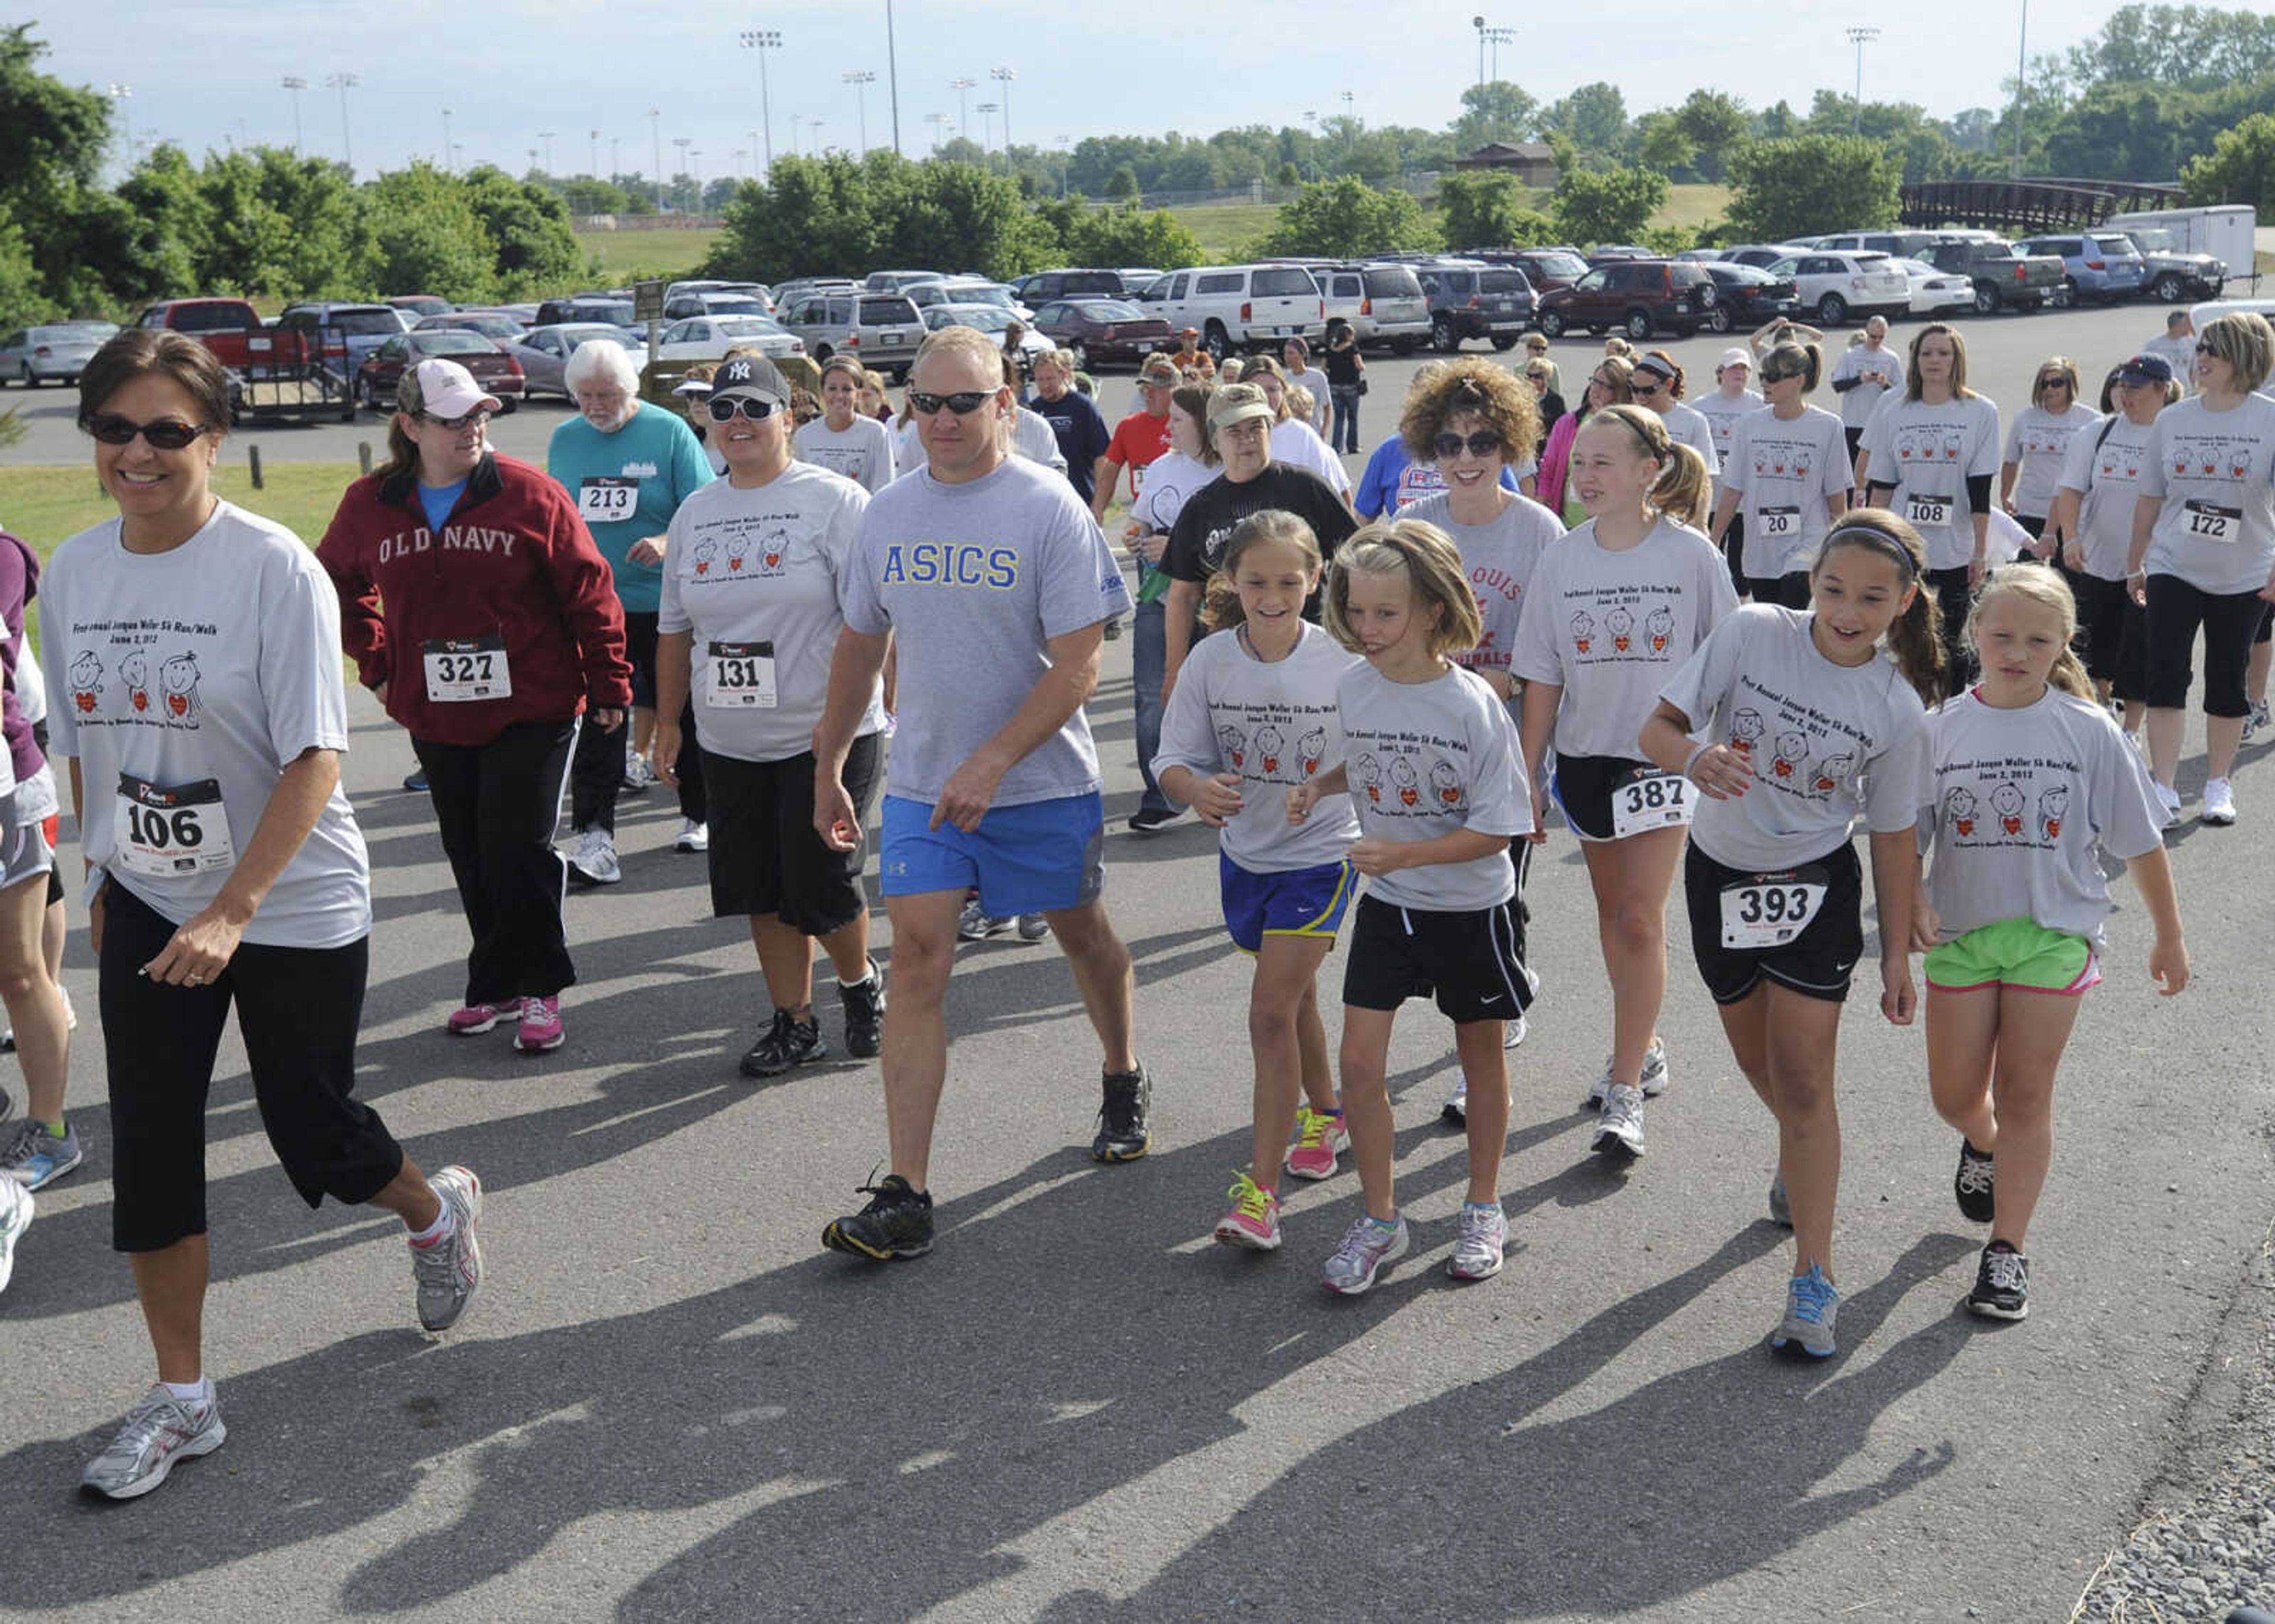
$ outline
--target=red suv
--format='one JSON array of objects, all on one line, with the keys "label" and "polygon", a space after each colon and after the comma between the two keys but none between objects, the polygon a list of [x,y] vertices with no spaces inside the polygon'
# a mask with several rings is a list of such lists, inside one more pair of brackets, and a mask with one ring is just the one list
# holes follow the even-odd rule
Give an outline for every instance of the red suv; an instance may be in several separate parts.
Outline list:
[{"label": "red suv", "polygon": [[1708,324],[1718,296],[1711,276],[1697,263],[1659,259],[1618,261],[1591,269],[1571,286],[1542,296],[1538,318],[1541,332],[1553,339],[1572,327],[1583,327],[1599,336],[1617,325],[1635,342],[1647,341],[1662,326],[1687,337]]}]

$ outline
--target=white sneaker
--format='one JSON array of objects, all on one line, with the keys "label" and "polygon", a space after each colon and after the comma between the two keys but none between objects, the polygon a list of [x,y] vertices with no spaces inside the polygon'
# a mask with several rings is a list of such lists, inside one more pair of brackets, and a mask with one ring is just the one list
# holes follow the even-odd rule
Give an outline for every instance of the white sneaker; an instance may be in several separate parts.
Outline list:
[{"label": "white sneaker", "polygon": [[2159,803],[2166,816],[2168,821],[2178,821],[2182,811],[2182,800],[2177,790],[2152,782],[2152,785]]},{"label": "white sneaker", "polygon": [[2224,777],[2209,779],[2203,789],[2200,819],[2205,825],[2233,826],[2237,820],[2237,812],[2231,781]]},{"label": "white sneaker", "polygon": [[1458,1074],[1451,1094],[1441,1108],[1441,1120],[1452,1123],[1465,1124],[1468,1086],[1466,1076]]},{"label": "white sneaker", "polygon": [[595,885],[615,884],[622,880],[622,872],[612,838],[608,833],[596,827],[587,830],[579,837],[575,854],[569,860],[570,865],[578,878]]},{"label": "white sneaker", "polygon": [[684,853],[702,853],[707,851],[708,844],[707,823],[691,820],[684,820],[682,828],[675,842],[675,850]]},{"label": "white sneaker", "polygon": [[35,1205],[33,1197],[14,1179],[0,1177],[0,1290],[4,1290],[12,1274],[15,1244],[34,1219]]},{"label": "white sneaker", "polygon": [[[1523,1043],[1530,1031],[1524,1012],[1520,1010],[1515,1017],[1505,1023],[1504,1050],[1514,1049]],[[1528,983],[1528,1001],[1537,998],[1541,978],[1530,966],[1523,966],[1523,971]]]},{"label": "white sneaker", "polygon": [[[1644,1061],[1640,1074],[1640,1087],[1644,1098],[1655,1098],[1663,1093],[1670,1079],[1662,1039],[1655,1037]],[[1585,1108],[1600,1109],[1612,1085],[1611,1060],[1607,1057],[1603,1072],[1591,1087]]]},{"label": "white sneaker", "polygon": [[1591,1148],[1596,1153],[1627,1161],[1639,1158],[1645,1152],[1643,1113],[1644,1096],[1640,1090],[1629,1085],[1614,1084],[1606,1091]]}]

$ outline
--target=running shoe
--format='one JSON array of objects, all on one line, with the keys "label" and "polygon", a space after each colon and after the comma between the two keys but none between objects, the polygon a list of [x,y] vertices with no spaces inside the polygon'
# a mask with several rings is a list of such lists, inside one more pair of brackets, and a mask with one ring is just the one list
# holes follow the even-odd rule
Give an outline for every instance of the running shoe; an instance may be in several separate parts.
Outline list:
[{"label": "running shoe", "polygon": [[4,1292],[12,1275],[15,1245],[34,1217],[35,1204],[29,1192],[11,1179],[0,1179],[0,1290]]},{"label": "running shoe", "polygon": [[402,782],[402,788],[407,792],[427,793],[430,787],[426,770],[422,767],[406,775]]},{"label": "running shoe", "polygon": [[[1523,1043],[1530,1031],[1525,1011],[1521,1008],[1505,1025],[1503,1046],[1505,1050],[1515,1049]],[[1527,1005],[1537,998],[1540,985],[1540,977],[1529,964],[1522,967],[1528,986]]]},{"label": "running shoe", "polygon": [[566,1033],[560,1011],[560,1001],[557,995],[550,997],[529,996],[522,1000],[514,1041],[515,1049],[525,1054],[546,1053],[562,1046]]},{"label": "running shoe", "polygon": [[2237,811],[2231,779],[2223,777],[2208,779],[2203,788],[2200,818],[2203,824],[2222,827],[2233,826],[2237,820]]},{"label": "running shoe", "polygon": [[859,1212],[832,1220],[825,1228],[822,1243],[828,1249],[881,1262],[920,1256],[930,1250],[933,1241],[933,1200],[927,1192],[914,1191],[901,1175],[889,1175],[878,1185],[858,1187],[858,1191],[873,1197]]},{"label": "running shoe", "polygon": [[682,827],[675,842],[675,850],[681,853],[698,854],[707,852],[709,840],[707,822],[687,819],[683,820]]},{"label": "running shoe", "polygon": [[596,827],[585,831],[579,835],[575,853],[569,860],[571,878],[593,885],[607,885],[619,883],[623,877],[618,857],[610,833]]},{"label": "running shoe", "polygon": [[881,1053],[882,1022],[887,1004],[883,971],[871,958],[867,979],[850,986],[841,983],[839,990],[844,1016],[846,1052],[856,1059],[875,1058]]},{"label": "running shoe", "polygon": [[644,793],[657,781],[657,774],[645,758],[636,753],[628,753],[624,772],[618,788],[620,793],[636,794]]},{"label": "running shoe", "polygon": [[[67,1031],[75,1031],[78,1024],[76,1011],[67,989],[59,983],[57,986],[65,1006]],[[14,1030],[11,1027],[0,1032],[0,1053],[14,1053],[17,1048]],[[6,1114],[4,1105],[0,1105],[0,1120],[4,1120]]]},{"label": "running shoe", "polygon": [[82,1145],[67,1122],[62,1137],[53,1136],[45,1123],[27,1119],[20,1124],[4,1151],[0,1151],[0,1175],[30,1190],[39,1190],[77,1167],[83,1159]]},{"label": "running shoe", "polygon": [[1465,1124],[1468,1084],[1466,1075],[1457,1075],[1452,1091],[1441,1108],[1441,1121],[1456,1125]]},{"label": "running shoe", "polygon": [[2181,814],[2183,804],[2181,797],[2176,790],[2152,781],[2152,785],[2160,805],[2166,815],[2168,821],[2178,820]]},{"label": "running shoe", "polygon": [[1049,925],[1042,913],[1022,914],[1017,918],[1017,933],[1022,942],[1035,943],[1044,940],[1049,933]]},{"label": "running shoe", "polygon": [[1168,807],[1160,809],[1142,809],[1128,819],[1127,827],[1130,833],[1136,835],[1147,835],[1181,825],[1195,816],[1189,808]]},{"label": "running shoe", "polygon": [[1768,1209],[1771,1220],[1780,1227],[1790,1229],[1794,1225],[1788,1191],[1780,1171],[1773,1178],[1768,1195]]},{"label": "running shoe", "polygon": [[1351,1224],[1338,1249],[1323,1267],[1323,1282],[1328,1289],[1342,1295],[1357,1295],[1370,1289],[1383,1267],[1405,1254],[1410,1244],[1410,1232],[1402,1213],[1390,1223],[1380,1222],[1364,1213]]},{"label": "running shoe", "polygon": [[132,1409],[110,1445],[84,1469],[82,1490],[116,1499],[132,1499],[157,1489],[178,1462],[210,1454],[223,1445],[228,1436],[214,1399],[189,1402],[177,1398],[162,1384],[154,1384],[146,1397]]},{"label": "running shoe", "polygon": [[745,1077],[764,1078],[779,1076],[799,1065],[827,1059],[828,1052],[820,1035],[817,1020],[799,1021],[789,1011],[776,1008],[769,1029],[742,1055],[738,1069]]},{"label": "running shoe", "polygon": [[1630,1162],[1643,1157],[1645,1148],[1642,1091],[1629,1085],[1614,1084],[1606,1091],[1591,1146],[1594,1152],[1616,1161]]},{"label": "running shoe", "polygon": [[454,1012],[448,1019],[446,1029],[450,1035],[462,1037],[484,1034],[495,1029],[502,1019],[518,1019],[522,1012],[524,1000],[511,999],[498,1004],[480,1003],[471,1004]]},{"label": "running shoe", "polygon": [[2249,707],[2241,735],[2243,741],[2249,742],[2259,729],[2267,726],[2271,717],[2270,706],[2265,699],[2249,701]]},{"label": "running shoe", "polygon": [[1976,1283],[1963,1302],[1967,1309],[1978,1316],[2012,1321],[2028,1317],[2028,1259],[2006,1241],[1995,1239],[1982,1250]]},{"label": "running shoe", "polygon": [[1219,1243],[1262,1251],[1278,1250],[1282,1243],[1276,1192],[1258,1187],[1246,1173],[1237,1173],[1228,1193],[1233,1206],[1213,1228],[1213,1238]]},{"label": "running shoe", "polygon": [[1840,1295],[1818,1265],[1813,1265],[1807,1274],[1790,1279],[1785,1316],[1769,1340],[1772,1349],[1780,1351],[1795,1343],[1807,1354],[1817,1358],[1831,1357],[1835,1352],[1834,1326]]},{"label": "running shoe", "polygon": [[1992,1222],[1995,1215],[1993,1154],[1979,1151],[1962,1136],[1962,1144],[1954,1185],[1958,1207],[1966,1219],[1977,1223]]},{"label": "running shoe", "polygon": [[1453,1279],[1478,1281],[1500,1273],[1503,1264],[1508,1232],[1507,1216],[1498,1201],[1485,1205],[1465,1202],[1461,1209],[1457,1244],[1446,1269]]},{"label": "running shoe", "polygon": [[422,1328],[433,1334],[450,1329],[457,1321],[482,1284],[483,1266],[478,1235],[482,1212],[482,1191],[478,1175],[463,1166],[449,1166],[431,1176],[427,1184],[456,1220],[451,1232],[427,1246],[411,1245],[418,1314]]},{"label": "running shoe", "polygon": [[959,919],[958,934],[962,940],[969,941],[985,940],[1015,928],[1015,919],[1011,917],[998,917],[986,914],[976,896],[967,903]]},{"label": "running shoe", "polygon": [[1307,1105],[1299,1107],[1296,1123],[1296,1144],[1286,1155],[1286,1168],[1291,1175],[1312,1181],[1326,1180],[1336,1173],[1338,1153],[1349,1146],[1348,1130],[1341,1112],[1332,1114],[1315,1111]]},{"label": "running shoe", "polygon": [[1133,1074],[1106,1074],[1102,1078],[1103,1099],[1099,1116],[1100,1126],[1090,1150],[1094,1160],[1103,1163],[1130,1161],[1144,1157],[1151,1148],[1150,1118],[1151,1081],[1142,1063]]},{"label": "running shoe", "polygon": [[[1663,1093],[1670,1079],[1662,1038],[1655,1036],[1640,1070],[1640,1088],[1644,1098],[1655,1098]],[[1612,1082],[1612,1061],[1607,1055],[1603,1072],[1590,1088],[1585,1108],[1600,1109]]]}]

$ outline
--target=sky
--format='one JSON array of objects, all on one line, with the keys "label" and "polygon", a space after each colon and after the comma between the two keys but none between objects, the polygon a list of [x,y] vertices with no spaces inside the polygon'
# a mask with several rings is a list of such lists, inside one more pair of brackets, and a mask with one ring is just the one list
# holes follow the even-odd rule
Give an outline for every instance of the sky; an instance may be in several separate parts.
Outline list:
[{"label": "sky", "polygon": [[[1709,6],[1599,13],[1499,1],[1172,0],[1083,9],[1022,0],[843,0],[792,9],[624,4],[622,0],[101,0],[33,19],[51,53],[42,65],[66,82],[129,89],[120,104],[139,143],[158,135],[196,154],[236,144],[293,144],[296,99],[306,151],[352,160],[359,175],[444,157],[445,129],[458,167],[488,161],[517,174],[536,163],[563,174],[600,169],[680,173],[680,140],[699,178],[755,172],[764,153],[858,147],[893,140],[886,6],[893,9],[902,150],[915,157],[967,124],[971,137],[1032,144],[1123,132],[1206,134],[1234,125],[1294,125],[1349,109],[1367,122],[1443,127],[1478,72],[1477,15],[1516,34],[1498,50],[1498,72],[1546,103],[1598,79],[1621,87],[1631,117],[1712,87],[1757,108],[1783,99],[1805,110],[1817,89],[1853,90],[1858,58],[1845,33],[1854,24],[1881,29],[1863,55],[1865,99],[1915,101],[1938,117],[1999,102],[2001,79],[2013,74],[2027,0],[1915,0],[1902,8],[1840,0],[1717,0]],[[2121,0],[2042,0],[2028,12],[2029,53],[2063,49],[2095,33]],[[773,29],[782,46],[761,52],[739,46],[744,29]],[[345,111],[327,80],[351,72]],[[1690,28],[1638,25],[1688,16]]]}]

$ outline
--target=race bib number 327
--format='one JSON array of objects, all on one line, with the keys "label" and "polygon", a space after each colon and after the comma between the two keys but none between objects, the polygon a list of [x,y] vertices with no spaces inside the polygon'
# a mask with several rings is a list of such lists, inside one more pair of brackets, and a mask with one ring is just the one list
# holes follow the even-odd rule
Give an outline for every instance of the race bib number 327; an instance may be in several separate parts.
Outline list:
[{"label": "race bib number 327", "polygon": [[423,662],[428,700],[437,703],[463,703],[510,698],[513,694],[509,661],[502,636],[494,635],[477,638],[431,638],[423,647]]}]

